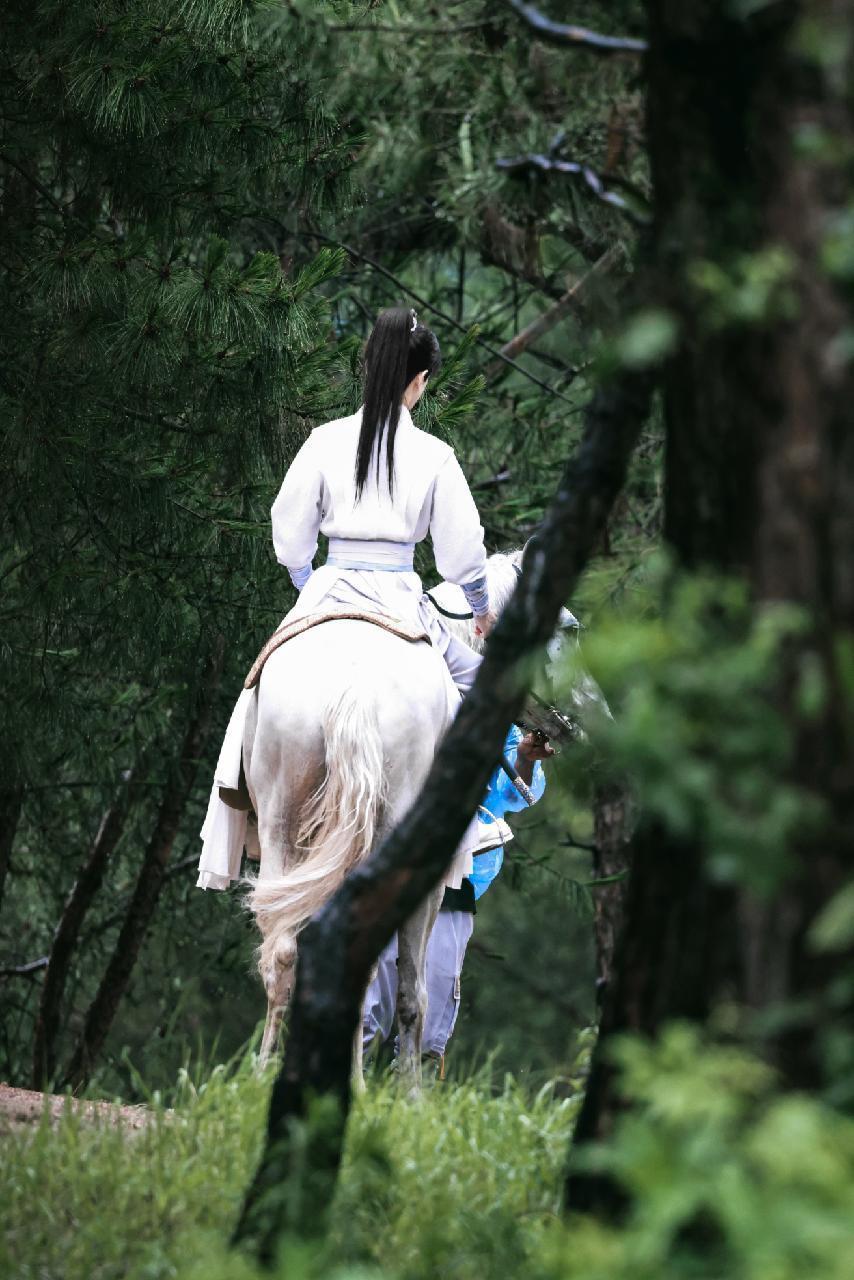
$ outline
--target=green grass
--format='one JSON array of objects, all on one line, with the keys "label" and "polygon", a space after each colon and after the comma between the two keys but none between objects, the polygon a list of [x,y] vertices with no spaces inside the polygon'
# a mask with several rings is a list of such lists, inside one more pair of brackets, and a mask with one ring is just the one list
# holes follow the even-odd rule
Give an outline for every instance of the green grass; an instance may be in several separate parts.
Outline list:
[{"label": "green grass", "polygon": [[[619,1227],[559,1215],[561,1183],[579,1097],[565,1081],[529,1095],[510,1076],[497,1086],[486,1069],[470,1081],[434,1086],[417,1104],[402,1099],[391,1082],[374,1082],[353,1112],[342,1176],[323,1245],[285,1240],[276,1274],[279,1280],[711,1280],[850,1280],[854,1243],[854,1120],[814,1099],[780,1092],[772,1072],[742,1051],[702,1039],[695,1030],[676,1025],[655,1044],[626,1039],[618,1050],[624,1090],[633,1103],[608,1145],[585,1155],[588,1162],[617,1178],[629,1192],[631,1207]],[[153,1122],[142,1131],[125,1131],[68,1113],[56,1127],[43,1123],[0,1142],[0,1275],[6,1280],[261,1280],[252,1261],[228,1249],[228,1240],[261,1145],[268,1088],[249,1054],[231,1068],[216,1068],[202,1084],[183,1074],[172,1099],[152,1099]]]},{"label": "green grass", "polygon": [[[54,1128],[46,1123],[2,1139],[0,1274],[8,1280],[157,1280],[161,1277],[244,1276],[255,1272],[227,1254],[225,1246],[260,1149],[269,1083],[259,1078],[249,1055],[232,1071],[220,1067],[199,1087],[184,1072],[170,1109],[152,1099],[153,1123],[135,1132],[67,1113]],[[337,1261],[384,1266],[399,1275],[482,1275],[477,1265],[478,1232],[500,1230],[520,1260],[537,1224],[556,1211],[575,1100],[556,1100],[550,1087],[528,1099],[510,1079],[495,1093],[485,1072],[473,1083],[436,1085],[417,1105],[399,1098],[393,1083],[374,1084],[353,1113],[345,1167],[322,1272]],[[287,1274],[314,1273],[321,1260],[291,1247]]]}]

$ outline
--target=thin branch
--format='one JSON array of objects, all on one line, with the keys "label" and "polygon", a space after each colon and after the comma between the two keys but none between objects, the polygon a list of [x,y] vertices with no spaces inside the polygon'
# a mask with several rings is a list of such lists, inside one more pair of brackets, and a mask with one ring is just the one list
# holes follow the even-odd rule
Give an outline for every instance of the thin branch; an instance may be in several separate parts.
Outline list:
[{"label": "thin branch", "polygon": [[512,478],[512,474],[510,470],[505,467],[496,474],[488,479],[471,485],[472,491],[480,491],[498,487],[509,482]]},{"label": "thin branch", "polygon": [[[453,328],[464,334],[468,334],[468,328],[415,292],[384,266],[375,260],[346,244],[333,238],[317,232],[295,232],[301,238],[313,239],[341,248],[351,257],[366,264],[392,282],[401,292],[406,294],[421,307],[431,312]],[[502,355],[501,351],[477,336],[474,341],[486,351],[556,398],[562,400],[576,410],[577,406],[559,391],[511,359]]]},{"label": "thin branch", "polygon": [[327,31],[337,33],[373,33],[378,32],[416,37],[431,37],[437,35],[453,34],[484,29],[492,24],[490,20],[485,20],[440,26],[421,27],[413,24],[337,24],[326,27]]},{"label": "thin branch", "polygon": [[[641,227],[647,227],[651,220],[648,214],[639,210],[611,187],[607,187],[602,177],[588,165],[540,153],[527,153],[519,156],[499,158],[495,163],[498,169],[508,172],[523,172],[530,171],[553,172],[579,178],[598,200],[617,209],[635,224]],[[620,184],[630,189],[629,184]]]},{"label": "thin branch", "polygon": [[26,976],[30,977],[48,966],[49,956],[43,956],[31,961],[20,965],[7,967],[0,969],[0,977]]},{"label": "thin branch", "polygon": [[469,951],[479,955],[484,959],[502,964],[502,977],[522,988],[542,1002],[552,1005],[580,1026],[587,1026],[590,1020],[589,1015],[583,1014],[576,1003],[562,995],[560,991],[552,987],[539,983],[526,972],[520,971],[516,966],[508,964],[505,956],[488,950],[474,938],[469,944]]},{"label": "thin branch", "polygon": [[47,971],[34,1027],[32,1076],[33,1088],[42,1088],[53,1076],[56,1064],[55,1048],[60,1026],[60,1016],[67,984],[84,919],[101,887],[109,863],[122,836],[127,818],[138,793],[140,782],[138,766],[126,771],[109,806],[104,813],[86,859],[80,869],[64,905],[51,946]]},{"label": "thin branch", "polygon": [[12,851],[23,808],[23,787],[18,784],[0,792],[0,903],[2,903],[6,882],[11,866]]},{"label": "thin branch", "polygon": [[576,849],[592,853],[597,852],[597,847],[595,844],[582,842],[574,838],[571,832],[568,832],[565,838],[561,839],[556,843],[561,847]]},{"label": "thin branch", "polygon": [[618,37],[605,35],[580,26],[558,23],[548,18],[532,5],[520,0],[507,0],[514,10],[540,38],[546,42],[564,46],[576,46],[600,55],[627,53],[637,54],[645,52],[648,47],[647,41],[629,37]]},{"label": "thin branch", "polygon": [[37,179],[33,177],[16,161],[6,153],[0,153],[0,161],[4,162],[14,169],[64,218],[68,217],[68,212]]},{"label": "thin branch", "polygon": [[[500,354],[506,358],[513,358],[520,354],[559,323],[573,308],[578,306],[593,277],[610,267],[618,256],[618,246],[612,246],[586,273],[561,295],[554,305],[529,324],[500,349]],[[499,360],[488,365],[484,373],[488,380],[496,377],[503,366]]]}]

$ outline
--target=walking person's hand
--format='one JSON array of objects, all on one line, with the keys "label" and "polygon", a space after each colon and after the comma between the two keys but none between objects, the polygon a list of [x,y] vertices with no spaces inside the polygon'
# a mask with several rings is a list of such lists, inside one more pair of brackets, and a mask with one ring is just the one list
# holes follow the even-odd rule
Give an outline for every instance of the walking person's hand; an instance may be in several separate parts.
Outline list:
[{"label": "walking person's hand", "polygon": [[550,745],[549,740],[536,730],[526,733],[517,746],[517,758],[522,758],[532,762],[546,759],[556,754],[555,749]]}]

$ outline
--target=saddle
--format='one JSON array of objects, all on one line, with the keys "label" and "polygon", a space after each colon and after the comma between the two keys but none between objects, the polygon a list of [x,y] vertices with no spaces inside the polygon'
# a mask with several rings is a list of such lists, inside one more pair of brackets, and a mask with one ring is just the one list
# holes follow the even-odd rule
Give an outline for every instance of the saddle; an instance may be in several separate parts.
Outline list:
[{"label": "saddle", "polygon": [[[244,689],[251,689],[258,683],[266,661],[281,645],[316,626],[336,620],[363,621],[376,626],[410,643],[430,640],[425,631],[388,615],[361,611],[336,609],[307,615],[283,625],[267,639],[245,679]],[[240,811],[251,811],[251,803],[241,762],[238,788],[218,787],[220,799],[231,808]]]},{"label": "saddle", "polygon": [[388,615],[363,611],[335,609],[307,615],[284,624],[266,641],[245,679],[244,688],[248,690],[257,684],[267,660],[281,645],[310,629],[319,625],[338,620],[360,621],[372,624],[410,643],[430,640],[423,628],[415,627],[399,619]]}]

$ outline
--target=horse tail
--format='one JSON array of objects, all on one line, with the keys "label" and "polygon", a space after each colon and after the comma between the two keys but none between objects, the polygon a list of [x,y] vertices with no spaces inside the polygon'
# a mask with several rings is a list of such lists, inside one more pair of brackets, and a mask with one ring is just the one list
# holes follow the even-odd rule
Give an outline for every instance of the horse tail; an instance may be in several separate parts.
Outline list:
[{"label": "horse tail", "polygon": [[275,967],[280,956],[293,953],[295,937],[315,912],[333,895],[350,871],[366,858],[372,847],[386,798],[386,779],[375,699],[360,681],[360,690],[348,687],[326,705],[321,718],[325,750],[325,777],[306,803],[300,816],[295,853],[299,860],[281,875],[255,881],[249,904],[264,937],[258,954],[262,973]]}]

